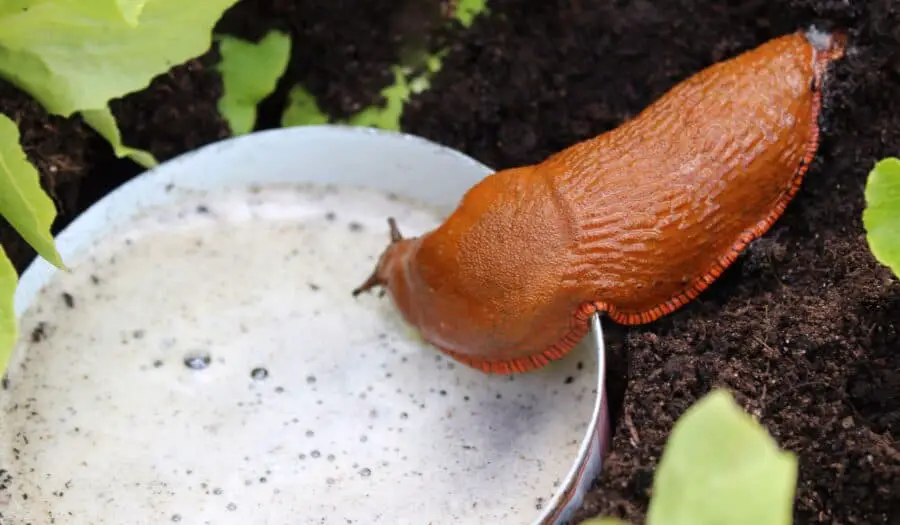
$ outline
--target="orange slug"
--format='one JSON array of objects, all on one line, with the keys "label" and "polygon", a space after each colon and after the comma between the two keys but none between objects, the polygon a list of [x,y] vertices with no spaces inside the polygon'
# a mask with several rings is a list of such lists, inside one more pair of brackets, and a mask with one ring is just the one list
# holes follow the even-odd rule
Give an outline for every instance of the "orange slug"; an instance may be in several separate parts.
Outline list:
[{"label": "orange slug", "polygon": [[388,219],[392,238],[368,280],[353,292],[354,296],[378,286],[384,287],[407,323],[416,328],[426,342],[458,361],[488,373],[503,374],[532,371],[566,355],[588,332],[590,316],[603,311],[614,321],[626,325],[649,323],[687,304],[713,283],[752,241],[765,234],[794,197],[818,147],[821,91],[828,64],[844,55],[846,34],[812,30],[780,36],[733,58],[715,64],[682,81],[632,119],[617,128],[563,150],[537,164],[494,172],[467,191],[453,214],[434,230],[417,238],[402,238],[394,219]]}]

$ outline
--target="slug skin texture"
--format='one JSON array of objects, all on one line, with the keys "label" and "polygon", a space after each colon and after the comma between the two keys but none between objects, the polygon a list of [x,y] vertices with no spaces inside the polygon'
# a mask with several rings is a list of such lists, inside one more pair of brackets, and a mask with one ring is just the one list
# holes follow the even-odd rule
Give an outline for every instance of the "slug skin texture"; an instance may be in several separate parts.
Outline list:
[{"label": "slug skin texture", "polygon": [[370,278],[353,292],[354,296],[377,286],[385,287],[401,315],[427,342],[461,362],[488,373],[506,374],[534,370],[564,356],[588,333],[590,316],[601,311],[621,325],[649,323],[687,304],[715,281],[749,244],[770,229],[797,192],[818,145],[821,90],[829,63],[844,56],[845,34],[810,31],[784,35],[726,61],[717,63],[682,81],[631,120],[610,131],[567,148],[535,165],[497,171],[467,191],[453,214],[438,228],[420,237],[403,238],[394,221],[390,219],[391,241]]}]

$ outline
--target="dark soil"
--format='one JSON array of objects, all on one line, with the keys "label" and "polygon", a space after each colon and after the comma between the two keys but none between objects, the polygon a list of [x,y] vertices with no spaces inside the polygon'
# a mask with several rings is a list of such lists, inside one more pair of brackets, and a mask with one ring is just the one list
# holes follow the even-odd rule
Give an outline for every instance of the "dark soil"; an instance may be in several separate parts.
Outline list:
[{"label": "dark soil", "polygon": [[717,0],[637,1],[495,0],[489,3],[495,15],[477,22],[464,41],[458,42],[431,90],[416,98],[404,118],[406,129],[460,149],[497,168],[534,162],[557,150],[620,124],[684,77],[708,65],[813,22],[849,27],[853,52],[834,68],[822,121],[825,137],[802,191],[781,221],[712,287],[690,306],[648,326],[626,330],[606,321],[614,357],[611,384],[613,404],[622,399],[612,451],[605,470],[578,517],[613,515],[641,524],[646,512],[655,467],[673,423],[690,405],[715,386],[727,387],[770,431],[782,446],[797,452],[801,461],[795,523],[900,523],[900,327],[900,283],[874,261],[867,248],[861,223],[865,176],[877,158],[896,153],[900,140],[900,116],[895,97],[900,91],[900,2],[875,0],[848,7],[844,2],[747,0],[727,6]]},{"label": "dark soil", "polygon": [[[642,523],[647,508],[654,469],[675,419],[713,387],[724,386],[771,431],[780,444],[801,458],[795,523],[900,524],[900,305],[900,284],[869,255],[861,222],[865,176],[876,160],[899,151],[900,115],[895,99],[900,90],[900,1],[803,0],[722,2],[718,0],[491,0],[491,13],[465,32],[457,26],[436,36],[436,4],[361,0],[330,2],[279,0],[242,2],[223,19],[220,30],[256,38],[272,27],[290,30],[296,39],[289,73],[261,110],[261,127],[275,127],[288,87],[299,81],[320,97],[322,107],[335,117],[345,116],[379,99],[378,93],[391,78],[387,68],[418,43],[447,39],[453,48],[431,90],[414,97],[403,121],[405,130],[463,150],[497,169],[525,164],[620,124],[687,75],[775,36],[816,23],[849,27],[852,51],[832,69],[823,118],[823,142],[801,192],[775,227],[697,301],[649,326],[628,329],[606,322],[612,357],[610,393],[617,425],[612,454],[578,518],[607,514]],[[52,118],[14,88],[0,83],[0,110],[21,122],[26,149],[61,208],[60,227],[110,189],[140,171],[131,162],[114,160],[108,147],[77,121]],[[156,80],[148,91],[114,103],[126,140],[164,159],[228,135],[214,107],[220,89],[212,52]],[[19,268],[34,255],[1,225],[0,238]]]},{"label": "dark soil", "polygon": [[[140,167],[127,160],[117,159],[108,144],[76,116],[69,119],[48,115],[37,102],[10,84],[0,81],[0,110],[19,124],[22,145],[29,159],[40,171],[42,184],[54,200],[59,214],[53,229],[56,233],[74,219],[77,215],[110,191],[141,171]],[[146,91],[111,102],[110,107],[116,115],[126,144],[148,149],[161,161],[229,135],[227,124],[217,115],[216,102],[222,87],[219,76],[211,66],[214,62],[215,52],[210,52],[205,56],[188,62],[155,79]],[[23,270],[35,256],[34,251],[18,237],[5,222],[0,221],[0,240],[16,268]]]}]

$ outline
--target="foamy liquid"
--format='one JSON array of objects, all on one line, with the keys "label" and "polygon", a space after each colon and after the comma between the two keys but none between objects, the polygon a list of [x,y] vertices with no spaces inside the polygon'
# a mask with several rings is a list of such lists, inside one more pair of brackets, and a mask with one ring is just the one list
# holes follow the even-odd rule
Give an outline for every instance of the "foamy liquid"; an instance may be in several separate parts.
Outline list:
[{"label": "foamy liquid", "polygon": [[389,240],[386,217],[395,216],[405,236],[420,235],[441,221],[430,208],[372,191],[283,185],[196,195],[142,215],[93,247],[81,260],[69,261],[72,273],[59,272],[22,318],[23,337],[9,370],[7,388],[0,391],[0,470],[0,511],[9,523],[160,524],[509,524],[522,525],[536,518],[572,465],[591,414],[595,391],[596,358],[584,347],[542,371],[513,378],[486,375],[449,360],[417,338],[403,322],[387,298],[369,294],[353,299],[350,292],[366,278]]}]

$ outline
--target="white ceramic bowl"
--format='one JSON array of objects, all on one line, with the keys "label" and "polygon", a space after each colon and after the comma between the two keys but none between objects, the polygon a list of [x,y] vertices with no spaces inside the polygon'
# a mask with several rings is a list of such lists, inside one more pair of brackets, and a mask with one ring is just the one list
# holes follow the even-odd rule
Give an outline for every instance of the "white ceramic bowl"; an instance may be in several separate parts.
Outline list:
[{"label": "white ceramic bowl", "polygon": [[316,126],[267,131],[226,140],[173,159],[120,187],[80,216],[56,240],[70,272],[60,272],[39,259],[23,274],[15,301],[22,331],[0,400],[0,514],[11,523],[184,524],[481,524],[564,523],[597,473],[608,438],[602,339],[597,318],[592,333],[569,357],[540,371],[515,377],[488,376],[447,359],[418,339],[385,299],[374,294],[354,299],[349,292],[367,276],[388,240],[386,216],[395,216],[405,235],[423,234],[454,209],[463,193],[492,170],[457,152],[409,135],[340,126]]}]

